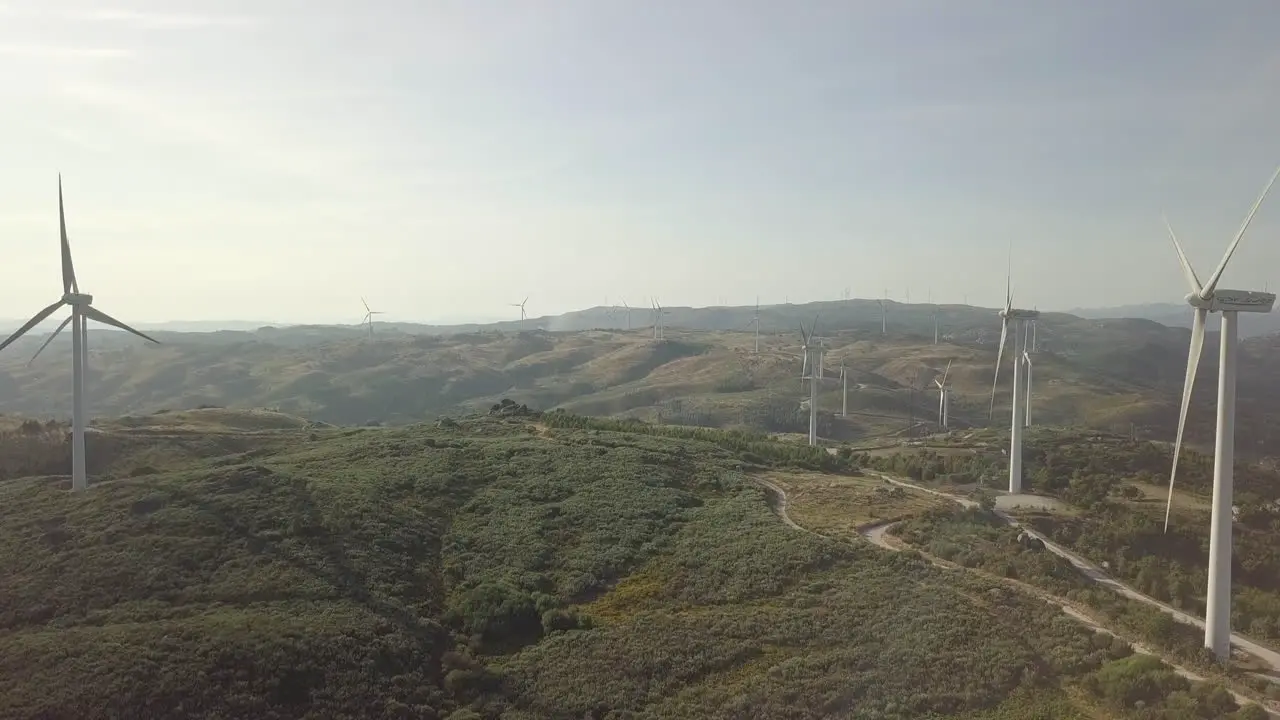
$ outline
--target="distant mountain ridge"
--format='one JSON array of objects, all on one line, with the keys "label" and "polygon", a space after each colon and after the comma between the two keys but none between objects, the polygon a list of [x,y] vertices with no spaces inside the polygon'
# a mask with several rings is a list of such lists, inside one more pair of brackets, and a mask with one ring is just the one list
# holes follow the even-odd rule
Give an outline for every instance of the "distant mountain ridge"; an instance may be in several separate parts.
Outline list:
[{"label": "distant mountain ridge", "polygon": [[[1145,303],[1096,308],[1077,308],[1070,310],[1069,314],[1088,319],[1134,318],[1150,320],[1172,327],[1189,329],[1191,325],[1191,310],[1186,304],[1164,303]],[[1280,333],[1280,316],[1275,313],[1267,314],[1243,313],[1240,320],[1239,330],[1241,337],[1253,337]],[[1211,316],[1208,327],[1216,328],[1218,324],[1217,316]]]},{"label": "distant mountain ridge", "polygon": [[[531,317],[523,321],[481,317],[466,322],[458,319],[466,313],[456,313],[434,322],[381,320],[374,323],[375,330],[432,335],[464,334],[487,331],[509,332],[523,329],[568,332],[596,329],[619,329],[649,327],[653,324],[651,309],[597,306],[553,315]],[[798,304],[784,303],[760,307],[762,333],[792,329],[800,319],[810,322],[814,312],[845,328],[852,314],[870,330],[880,322],[878,299],[855,299]],[[182,333],[247,333],[295,330],[311,337],[331,331],[335,336],[368,331],[362,323],[293,323],[232,319],[228,320],[183,320],[131,323],[142,331]],[[1190,309],[1181,303],[1142,303],[1088,308],[1081,307],[1060,313],[1046,311],[1047,315],[1073,316],[1088,320],[1127,319],[1147,320],[1176,328],[1190,328]],[[666,326],[698,330],[741,330],[751,323],[755,306],[713,306],[705,307],[667,307]],[[889,302],[890,318],[906,319],[914,326],[931,324],[934,311],[945,321],[970,323],[978,314],[993,313],[997,310],[964,305]],[[1243,337],[1280,333],[1280,314],[1264,315],[1247,314],[1241,320],[1240,332]],[[10,332],[24,323],[26,319],[0,319],[0,332]],[[931,332],[930,327],[920,327],[919,332]],[[1209,327],[1216,327],[1216,322],[1211,318]]]}]

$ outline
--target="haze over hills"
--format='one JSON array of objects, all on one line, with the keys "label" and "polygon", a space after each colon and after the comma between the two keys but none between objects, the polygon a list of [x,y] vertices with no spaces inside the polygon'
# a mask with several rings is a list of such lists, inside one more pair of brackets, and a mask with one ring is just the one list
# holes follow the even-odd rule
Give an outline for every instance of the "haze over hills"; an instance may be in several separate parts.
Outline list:
[{"label": "haze over hills", "polygon": [[[1173,327],[1190,327],[1190,312],[1185,303],[1143,303],[1128,305],[1072,308],[1064,313],[1087,319],[1146,319]],[[520,328],[521,321],[503,317],[481,316],[463,311],[429,321],[375,320],[374,327],[388,327],[411,333],[449,333],[472,332],[485,329],[511,330]],[[133,326],[145,331],[192,333],[226,331],[250,332],[264,328],[361,326],[355,322],[305,323],[230,319],[185,321],[131,322]],[[625,327],[626,309],[619,304],[526,318],[524,328],[556,331],[608,327]],[[755,306],[667,307],[667,311],[680,314],[673,324],[696,329],[741,329],[733,323],[744,318],[749,323]],[[761,305],[762,321],[775,321],[780,317],[791,319],[791,313],[778,308],[824,308],[835,302],[856,303],[864,307],[878,300],[855,299],[793,304]],[[1280,319],[1273,315],[1247,315],[1241,318],[1240,333],[1244,337],[1280,331]],[[652,313],[647,302],[630,308],[633,327],[649,324]],[[0,319],[0,331],[11,331],[25,323],[24,319]],[[912,303],[889,300],[890,304],[910,307]],[[938,304],[940,308],[977,306]],[[933,303],[916,303],[920,307],[935,307]],[[762,327],[778,328],[762,323]]]},{"label": "haze over hills", "polygon": [[[1097,319],[1116,318],[1140,318],[1154,321],[1171,327],[1190,328],[1192,321],[1192,312],[1185,303],[1148,303],[1142,304],[1094,308],[1076,308],[1068,312],[1083,318]],[[1245,313],[1239,319],[1238,330],[1241,337],[1250,337],[1280,333],[1280,315],[1273,313],[1267,314]],[[1217,327],[1220,322],[1220,316],[1215,314],[1209,317],[1208,327]]]},{"label": "haze over hills", "polygon": [[[753,354],[754,334],[747,330],[755,307],[668,308],[666,341],[654,342],[648,313],[632,312],[631,324],[613,308],[600,307],[527,322],[523,333],[511,322],[482,326],[435,326],[375,322],[372,340],[366,327],[317,325],[199,333],[155,331],[163,345],[153,347],[117,331],[92,330],[88,404],[96,416],[114,416],[212,405],[242,408],[269,407],[334,424],[405,423],[482,410],[504,396],[539,409],[564,408],[592,415],[624,415],[675,423],[801,433],[807,420],[800,411],[798,327],[816,316],[829,350],[819,408],[824,437],[849,440],[928,426],[937,416],[932,381],[952,360],[953,418],[961,424],[985,426],[1000,323],[993,310],[967,306],[888,303],[888,336],[881,336],[881,311],[877,301],[854,300],[760,307],[761,354]],[[1045,313],[1037,324],[1035,415],[1041,422],[1084,425],[1160,438],[1170,437],[1185,361],[1186,331],[1143,319],[1090,320],[1063,313]],[[34,364],[27,361],[45,338],[27,337],[0,354],[0,413],[39,417],[65,417],[69,411],[69,340],[59,337]],[[1274,395],[1266,338],[1252,338],[1242,359],[1240,409],[1252,421],[1240,423],[1241,453],[1256,453],[1277,440],[1267,407]],[[1215,359],[1206,354],[1196,404],[1211,402]],[[849,416],[842,419],[838,372],[842,361],[849,367]],[[1192,413],[1191,441],[1205,441],[1212,414]],[[1002,382],[996,404],[1006,406],[1008,389]],[[932,344],[936,311],[940,344]]]}]

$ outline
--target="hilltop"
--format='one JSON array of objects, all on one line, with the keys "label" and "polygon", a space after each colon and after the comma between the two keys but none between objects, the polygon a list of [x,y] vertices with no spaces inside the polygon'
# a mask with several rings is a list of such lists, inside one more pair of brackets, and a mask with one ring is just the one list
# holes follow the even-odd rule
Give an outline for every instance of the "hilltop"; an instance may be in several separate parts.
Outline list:
[{"label": "hilltop", "polygon": [[[358,328],[318,327],[265,328],[255,332],[157,333],[164,344],[153,347],[117,332],[92,332],[87,404],[94,415],[115,416],[204,407],[268,408],[322,422],[342,425],[399,424],[481,411],[504,396],[539,409],[562,408],[584,414],[630,416],[664,423],[743,428],[772,432],[805,432],[808,418],[800,406],[798,326],[818,315],[828,351],[820,405],[820,435],[839,441],[927,431],[936,417],[937,396],[932,381],[952,361],[953,417],[957,426],[985,426],[999,322],[992,310],[963,306],[889,305],[890,334],[879,333],[879,306],[865,301],[761,307],[761,353],[754,354],[754,334],[743,329],[754,308],[670,309],[665,341],[653,341],[651,329],[618,329],[626,320],[601,308],[558,317],[564,332],[486,330],[451,334],[411,333],[392,325],[376,325],[373,336]],[[1037,324],[1035,419],[1045,423],[1086,426],[1162,439],[1172,436],[1185,362],[1187,332],[1144,320],[1088,320],[1064,314],[1045,314]],[[34,364],[27,361],[42,339],[33,336],[0,353],[0,412],[23,417],[66,418],[70,402],[69,343],[60,338]],[[1267,351],[1274,338],[1248,339],[1241,361],[1239,442],[1242,453],[1263,453],[1278,437],[1268,409],[1276,386]],[[1193,443],[1208,440],[1212,416],[1202,404],[1212,400],[1215,353],[1206,352],[1189,437]],[[842,361],[849,368],[849,417],[841,419],[838,374]],[[1009,382],[1001,382],[996,407],[1007,408]],[[942,342],[932,344],[935,311]],[[1004,423],[1007,410],[997,410],[996,424]]]},{"label": "hilltop", "polygon": [[28,477],[0,482],[0,697],[0,717],[354,717],[477,720],[672,718],[1121,718],[1136,699],[1153,707],[1233,708],[1220,689],[1192,687],[1161,664],[1132,656],[1129,647],[1063,617],[1057,608],[976,574],[956,574],[917,557],[792,529],[775,514],[760,480],[851,484],[880,498],[881,513],[918,512],[931,506],[917,497],[874,491],[848,458],[751,435],[591,420],[561,413],[527,416],[519,412],[393,429],[330,429],[286,418],[213,411],[125,421],[106,429],[121,467],[137,466],[143,453],[169,451],[166,467],[99,478],[87,493],[70,494],[64,478]]}]

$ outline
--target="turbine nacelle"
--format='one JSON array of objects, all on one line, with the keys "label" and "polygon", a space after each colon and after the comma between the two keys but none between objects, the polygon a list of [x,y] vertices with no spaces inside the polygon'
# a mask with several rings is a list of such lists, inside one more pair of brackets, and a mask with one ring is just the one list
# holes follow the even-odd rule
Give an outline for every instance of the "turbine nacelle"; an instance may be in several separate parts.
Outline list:
[{"label": "turbine nacelle", "polygon": [[92,305],[93,295],[85,293],[67,292],[62,297],[62,302],[69,306],[80,307]]},{"label": "turbine nacelle", "polygon": [[998,314],[1002,317],[1010,319],[1031,319],[1038,318],[1040,314],[1038,310],[1027,310],[1010,308],[1000,310]]},{"label": "turbine nacelle", "polygon": [[1185,297],[1186,302],[1194,308],[1210,312],[1245,312],[1268,313],[1272,311],[1277,296],[1273,293],[1266,292],[1231,290],[1214,290],[1207,299],[1202,297],[1200,293],[1188,293]]}]

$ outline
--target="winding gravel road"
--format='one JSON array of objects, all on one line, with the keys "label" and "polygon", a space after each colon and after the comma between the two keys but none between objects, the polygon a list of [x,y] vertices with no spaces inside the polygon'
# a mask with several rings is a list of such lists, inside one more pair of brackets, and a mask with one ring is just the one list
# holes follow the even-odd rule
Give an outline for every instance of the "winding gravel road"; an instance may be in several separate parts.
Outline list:
[{"label": "winding gravel road", "polygon": [[[1156,599],[1139,592],[1111,577],[1100,567],[1079,555],[1054,542],[1042,534],[1020,523],[1003,511],[995,510],[995,514],[1013,527],[1017,527],[1042,541],[1048,550],[1070,562],[1078,571],[1098,584],[1124,596],[1159,609],[1173,617],[1177,621],[1204,629],[1203,619],[1172,607]],[[1231,638],[1232,645],[1258,658],[1270,666],[1273,672],[1280,673],[1280,653],[1259,644],[1233,631]],[[878,473],[870,473],[896,485],[925,492],[954,501],[965,507],[973,507],[978,504],[971,499],[912,484]]]},{"label": "winding gravel road", "polygon": [[[1203,621],[1140,593],[1108,576],[1094,564],[1050,541],[1041,534],[1022,525],[998,509],[995,513],[1012,526],[1020,528],[1044,542],[1047,549],[1066,559],[1081,572],[1091,579],[1133,599],[1150,604],[1172,614],[1176,619],[1203,627]],[[775,510],[785,524],[795,530],[832,540],[836,539],[801,526],[791,518],[788,512],[788,495],[781,485],[757,477],[754,481],[775,495]],[[1119,636],[1090,617],[1050,593],[1034,588],[1028,588],[1043,599],[1059,606],[1066,615],[1096,631],[1104,632],[1115,637]],[[861,535],[879,547],[896,552],[901,551],[902,547],[891,542],[886,537],[887,531],[901,521],[891,521],[861,528]],[[1259,657],[1276,669],[1280,668],[1280,654],[1233,634],[1233,643]],[[929,493],[955,502],[965,507],[974,507],[978,504],[971,499],[919,486],[876,473],[871,473],[893,484]],[[1159,657],[1180,675],[1192,681],[1204,681],[1205,678],[1161,656],[1150,648],[1139,643],[1130,643],[1135,652]],[[1238,703],[1243,704],[1258,702],[1229,689]],[[1280,718],[1280,712],[1263,704],[1264,709],[1271,718]],[[933,564],[949,569],[957,569],[933,558]]]}]

